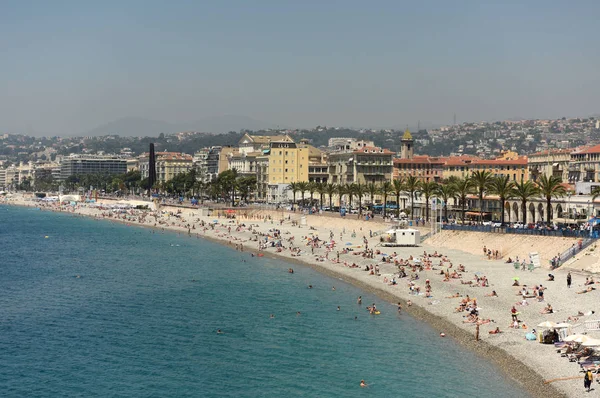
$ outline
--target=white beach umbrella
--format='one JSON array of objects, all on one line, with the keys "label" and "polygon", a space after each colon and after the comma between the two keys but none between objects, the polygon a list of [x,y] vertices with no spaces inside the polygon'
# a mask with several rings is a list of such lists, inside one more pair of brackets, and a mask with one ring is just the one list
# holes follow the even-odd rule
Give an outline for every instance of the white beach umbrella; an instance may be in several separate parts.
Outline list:
[{"label": "white beach umbrella", "polygon": [[542,328],[554,328],[556,327],[556,323],[550,321],[546,321],[537,325],[537,327]]},{"label": "white beach umbrella", "polygon": [[555,328],[562,329],[564,328],[568,328],[572,326],[571,324],[567,323],[559,323],[555,325]]},{"label": "white beach umbrella", "polygon": [[588,347],[595,346],[600,346],[600,339],[589,338],[588,340],[582,343],[582,346]]},{"label": "white beach umbrella", "polygon": [[576,334],[568,336],[567,337],[563,339],[563,341],[568,342],[575,342],[582,343],[589,340],[591,338],[587,336],[579,334]]}]

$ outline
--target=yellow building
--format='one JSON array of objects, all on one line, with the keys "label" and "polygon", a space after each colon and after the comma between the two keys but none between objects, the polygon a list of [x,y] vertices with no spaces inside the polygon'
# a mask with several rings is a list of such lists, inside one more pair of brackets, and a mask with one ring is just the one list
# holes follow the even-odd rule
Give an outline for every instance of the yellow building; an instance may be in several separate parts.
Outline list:
[{"label": "yellow building", "polygon": [[300,145],[293,142],[281,141],[283,142],[271,142],[268,157],[268,177],[269,185],[280,184],[288,184],[292,182],[307,182],[309,174],[308,172],[309,160],[309,148],[305,145]]}]

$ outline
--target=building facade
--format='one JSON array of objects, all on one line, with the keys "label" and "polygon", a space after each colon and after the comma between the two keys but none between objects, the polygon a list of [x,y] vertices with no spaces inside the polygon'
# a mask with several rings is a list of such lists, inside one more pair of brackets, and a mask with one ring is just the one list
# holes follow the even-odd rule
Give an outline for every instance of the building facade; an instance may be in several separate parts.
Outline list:
[{"label": "building facade", "polygon": [[60,179],[65,180],[72,175],[91,174],[125,174],[127,171],[127,160],[123,158],[110,156],[86,155],[71,155],[62,159],[60,168],[61,167]]},{"label": "building facade", "polygon": [[571,157],[571,153],[575,149],[555,149],[553,150],[547,150],[528,155],[528,162],[529,178],[534,181],[536,181],[542,176],[554,176],[565,182],[569,181],[569,165]]},{"label": "building facade", "polygon": [[393,159],[394,153],[388,150],[377,147],[367,147],[360,150],[356,150],[351,152],[341,152],[329,154],[329,170],[330,182],[336,184],[343,184],[360,183],[364,184],[373,183],[377,184],[392,180],[393,172]]}]

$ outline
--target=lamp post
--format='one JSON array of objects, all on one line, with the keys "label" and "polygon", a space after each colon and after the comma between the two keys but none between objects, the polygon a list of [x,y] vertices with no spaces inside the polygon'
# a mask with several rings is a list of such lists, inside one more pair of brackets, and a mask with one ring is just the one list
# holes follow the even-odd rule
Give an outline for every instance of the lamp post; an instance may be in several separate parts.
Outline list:
[{"label": "lamp post", "polygon": [[569,220],[571,219],[570,203],[571,191],[568,191],[567,193],[568,201],[567,208],[567,212]]}]

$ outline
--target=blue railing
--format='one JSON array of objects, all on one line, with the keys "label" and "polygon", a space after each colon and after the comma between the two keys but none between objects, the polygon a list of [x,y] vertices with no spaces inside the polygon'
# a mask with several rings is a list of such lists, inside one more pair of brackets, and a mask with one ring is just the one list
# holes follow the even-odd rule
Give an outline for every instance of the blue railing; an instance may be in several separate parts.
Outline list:
[{"label": "blue railing", "polygon": [[537,229],[507,228],[489,226],[477,225],[444,224],[441,229],[447,230],[494,233],[504,233],[524,235],[544,236],[565,237],[582,238],[595,240],[599,238],[599,233],[595,230],[590,238],[590,232],[586,230],[577,230],[563,229],[555,230]]}]

